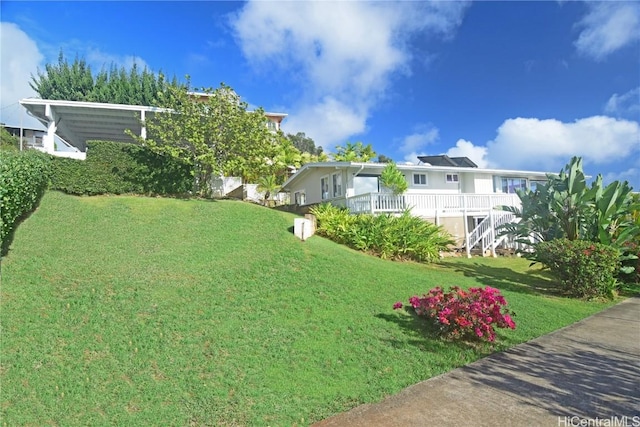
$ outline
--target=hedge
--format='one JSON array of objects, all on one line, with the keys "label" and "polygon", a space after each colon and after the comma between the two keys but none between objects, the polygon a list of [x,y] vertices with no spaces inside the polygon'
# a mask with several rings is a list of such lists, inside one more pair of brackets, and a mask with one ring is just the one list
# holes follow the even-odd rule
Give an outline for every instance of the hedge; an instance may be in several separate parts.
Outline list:
[{"label": "hedge", "polygon": [[79,160],[57,157],[53,158],[51,189],[77,195],[121,194],[182,195],[192,190],[192,178],[190,166],[175,159],[156,154],[144,147],[135,144],[104,141],[88,141],[87,160]]},{"label": "hedge", "polygon": [[585,298],[598,297],[606,297],[611,298],[615,295],[616,284],[616,276],[620,268],[619,253],[617,249],[598,243],[582,240],[569,240],[564,238],[538,243],[535,248],[535,260],[549,267],[553,275],[559,279],[563,290],[573,296]]},{"label": "hedge", "polygon": [[50,156],[34,150],[29,150],[21,152],[15,151],[0,150],[0,252],[4,255],[8,249],[13,232],[18,223],[36,208],[46,189],[49,180],[50,166]]}]

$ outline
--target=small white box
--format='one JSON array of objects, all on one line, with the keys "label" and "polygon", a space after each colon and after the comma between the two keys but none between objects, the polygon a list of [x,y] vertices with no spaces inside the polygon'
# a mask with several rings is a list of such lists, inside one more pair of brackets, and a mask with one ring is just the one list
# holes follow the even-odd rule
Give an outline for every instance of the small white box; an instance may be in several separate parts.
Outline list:
[{"label": "small white box", "polygon": [[313,235],[313,230],[312,223],[309,219],[301,218],[294,218],[294,235],[303,241]]}]

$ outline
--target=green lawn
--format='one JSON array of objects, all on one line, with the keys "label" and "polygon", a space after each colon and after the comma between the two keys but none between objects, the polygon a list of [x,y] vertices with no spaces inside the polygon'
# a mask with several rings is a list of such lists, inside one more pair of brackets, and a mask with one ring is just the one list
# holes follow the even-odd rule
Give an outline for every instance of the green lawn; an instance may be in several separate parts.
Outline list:
[{"label": "green lawn", "polygon": [[423,326],[405,312],[392,310],[393,303],[438,285],[493,286],[502,290],[516,316],[517,330],[499,332],[500,343],[493,351],[528,340],[574,322],[604,308],[607,304],[576,301],[553,296],[553,282],[519,258],[480,259],[448,259],[437,265],[392,263],[361,254],[316,236],[302,243],[292,235],[293,215],[235,201],[205,201],[128,197],[73,197],[49,191],[37,211],[18,227],[11,249],[1,264],[0,419],[4,425],[124,425],[199,425],[306,425],[365,402],[375,402],[410,385],[468,363],[492,351],[425,338]]}]

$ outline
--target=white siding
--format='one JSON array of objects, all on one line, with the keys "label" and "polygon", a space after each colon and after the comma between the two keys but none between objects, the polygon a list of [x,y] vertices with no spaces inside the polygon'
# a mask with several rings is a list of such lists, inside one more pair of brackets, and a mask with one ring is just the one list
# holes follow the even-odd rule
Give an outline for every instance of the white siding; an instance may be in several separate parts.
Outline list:
[{"label": "white siding", "polygon": [[[452,193],[460,193],[458,184],[446,183],[446,175],[444,172],[419,170],[421,171],[417,171],[405,172],[405,176],[407,177],[409,185],[407,192],[408,194],[423,193],[428,192],[433,194],[437,194],[441,193],[445,194]],[[427,185],[418,185],[414,184],[413,174],[427,174]]]},{"label": "white siding", "polygon": [[493,179],[492,175],[486,174],[474,174],[474,189],[473,193],[478,194],[489,194],[494,193],[494,188]]},{"label": "white siding", "polygon": [[346,191],[352,188],[353,182],[352,177],[347,177],[347,171],[341,169],[329,168],[312,168],[307,171],[303,177],[296,182],[295,186],[291,186],[289,190],[292,198],[296,191],[304,191],[306,198],[306,204],[322,203],[321,184],[321,178],[328,177],[330,186],[329,198],[324,201],[330,201],[334,199],[332,196],[332,175],[336,173],[340,174],[342,187],[342,196],[337,198],[344,198]]}]

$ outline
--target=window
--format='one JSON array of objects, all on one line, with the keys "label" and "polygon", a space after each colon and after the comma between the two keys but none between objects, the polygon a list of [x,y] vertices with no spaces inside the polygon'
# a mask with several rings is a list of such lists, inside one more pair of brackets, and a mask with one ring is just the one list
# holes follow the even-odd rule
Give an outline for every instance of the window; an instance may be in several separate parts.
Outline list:
[{"label": "window", "polygon": [[294,193],[294,203],[297,205],[302,205],[306,204],[306,195],[303,189]]},{"label": "window", "polygon": [[539,185],[543,185],[546,184],[546,181],[542,180],[531,180],[529,184],[529,189],[532,191],[536,191]]},{"label": "window", "polygon": [[515,193],[519,190],[526,190],[526,178],[507,178],[503,177],[501,180],[502,193]]},{"label": "window", "polygon": [[342,174],[340,173],[334,173],[332,176],[332,197],[338,197],[342,196]]},{"label": "window", "polygon": [[268,120],[267,123],[267,127],[269,130],[274,132],[277,131],[277,124],[275,122]]},{"label": "window", "polygon": [[413,174],[413,184],[416,185],[427,185],[427,181],[426,174]]},{"label": "window", "polygon": [[321,178],[321,200],[325,200],[329,198],[329,176],[326,176]]},{"label": "window", "polygon": [[458,174],[448,174],[450,173],[446,174],[446,182],[449,183],[457,183],[459,182],[459,178]]}]

